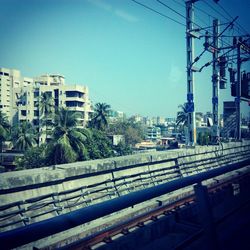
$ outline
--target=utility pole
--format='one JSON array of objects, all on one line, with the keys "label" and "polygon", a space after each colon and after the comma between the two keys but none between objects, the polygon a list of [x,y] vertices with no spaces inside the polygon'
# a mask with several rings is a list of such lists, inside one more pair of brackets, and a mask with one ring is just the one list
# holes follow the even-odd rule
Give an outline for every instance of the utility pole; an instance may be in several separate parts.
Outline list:
[{"label": "utility pole", "polygon": [[214,19],[216,20],[213,20],[213,61],[212,69],[213,67],[212,84],[212,105],[213,125],[213,135],[212,133],[213,139],[214,139],[220,135],[219,130],[219,108],[218,110],[219,104],[219,86],[220,76],[218,68],[218,57],[219,49],[218,51],[219,45],[218,38],[219,30],[218,25],[219,27],[219,23],[218,19]]},{"label": "utility pole", "polygon": [[240,106],[241,88],[241,43],[238,39],[237,44],[237,74],[236,91],[236,96],[235,100],[236,110],[236,137],[239,141],[241,138],[241,121]]},{"label": "utility pole", "polygon": [[194,79],[192,67],[193,63],[194,51],[194,36],[190,33],[193,31],[193,27],[194,11],[193,4],[198,0],[188,0],[190,1],[186,1],[186,39],[187,61],[187,100],[186,107],[188,114],[188,134],[186,139],[187,143],[187,145],[192,145],[192,146],[196,144],[196,127],[195,116],[194,95]]}]

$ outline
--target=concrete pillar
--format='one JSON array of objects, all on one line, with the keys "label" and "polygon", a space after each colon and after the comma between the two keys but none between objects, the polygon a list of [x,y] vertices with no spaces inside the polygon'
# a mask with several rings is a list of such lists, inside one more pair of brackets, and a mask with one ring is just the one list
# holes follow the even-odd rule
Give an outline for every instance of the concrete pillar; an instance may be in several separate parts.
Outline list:
[{"label": "concrete pillar", "polygon": [[211,250],[211,249],[215,250],[219,249],[218,244],[216,233],[216,229],[214,223],[212,211],[208,194],[207,187],[202,185],[203,184],[199,183],[198,184],[194,186],[194,190],[196,198],[197,205],[199,218],[204,231],[204,238],[203,236],[204,242],[203,249]]}]

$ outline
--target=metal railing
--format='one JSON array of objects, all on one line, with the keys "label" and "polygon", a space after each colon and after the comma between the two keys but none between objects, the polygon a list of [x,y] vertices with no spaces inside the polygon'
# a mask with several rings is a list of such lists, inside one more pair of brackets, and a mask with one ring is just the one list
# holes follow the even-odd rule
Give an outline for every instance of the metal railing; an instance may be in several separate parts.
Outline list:
[{"label": "metal railing", "polygon": [[40,239],[75,227],[110,214],[146,201],[151,199],[168,193],[203,181],[241,168],[250,165],[250,160],[246,160],[241,162],[225,166],[190,176],[185,177],[152,187],[131,193],[106,201],[76,210],[72,212],[54,217],[49,219],[9,231],[1,233],[0,236],[1,247],[8,249],[20,246]]},{"label": "metal railing", "polygon": [[[224,152],[224,154],[217,157],[206,157],[204,154],[204,159],[186,161],[182,161],[180,156],[179,162],[175,159],[164,160],[161,164],[167,163],[167,162],[172,164],[169,166],[163,166],[159,169],[148,166],[148,171],[141,170],[143,171],[120,177],[115,177],[114,173],[122,169],[113,169],[111,172],[110,178],[104,181],[77,188],[64,191],[51,193],[37,197],[19,201],[0,206],[0,231],[12,230],[16,227],[24,226],[39,221],[42,216],[53,217],[70,211],[70,209],[77,209],[83,206],[88,206],[110,199],[124,195],[131,192],[168,182],[175,179],[210,170],[219,165],[217,164],[225,165],[230,163],[234,158],[234,161],[241,161],[250,158],[250,151],[245,152],[240,154],[236,152]],[[8,193],[8,189],[4,192]]]}]

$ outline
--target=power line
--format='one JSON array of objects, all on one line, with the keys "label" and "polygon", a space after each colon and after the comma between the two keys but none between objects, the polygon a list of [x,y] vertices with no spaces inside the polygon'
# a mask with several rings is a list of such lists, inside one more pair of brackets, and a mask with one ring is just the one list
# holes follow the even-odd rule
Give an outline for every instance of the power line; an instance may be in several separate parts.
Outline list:
[{"label": "power line", "polygon": [[150,7],[135,0],[130,0],[137,4],[153,12],[158,14],[163,17],[172,21],[180,25],[185,27],[186,25],[166,15]]},{"label": "power line", "polygon": [[[219,11],[206,1],[204,0],[202,0],[203,2],[218,14],[228,21],[232,21],[230,20],[233,19],[232,15],[229,14],[225,9],[225,8],[218,3],[217,4],[225,13],[228,17],[227,17]],[[237,25],[235,26],[239,26],[237,27],[247,33],[250,33],[244,29],[240,24],[236,22]]]},{"label": "power line", "polygon": [[[230,14],[221,4],[217,3],[217,4],[229,17],[233,19],[233,18]],[[237,22],[236,23],[244,32],[249,33],[246,29]]]},{"label": "power line", "polygon": [[172,8],[168,5],[159,0],[155,0],[164,6],[172,11],[178,15],[182,17],[186,20],[186,16],[183,15],[174,9]]},{"label": "power line", "polygon": [[[187,20],[186,16],[185,16],[174,9],[165,3],[161,2],[163,1],[157,0],[156,1],[158,2],[175,13],[180,16],[186,20]],[[202,29],[202,27],[198,24],[194,22],[193,23],[193,24]]]},{"label": "power line", "polygon": [[203,2],[208,6],[214,11],[225,19],[225,20],[230,21],[232,21],[230,19],[226,17],[219,11],[206,1],[204,0],[201,1]]},{"label": "power line", "polygon": [[[184,7],[186,6],[178,1],[180,1],[184,2],[181,0],[177,1],[179,0],[171,0],[176,3],[182,7],[186,8]],[[208,23],[203,20],[202,21],[202,17],[201,19],[200,17],[196,15],[196,18],[202,22],[203,24],[207,25]],[[196,6],[193,7],[196,8]]]}]

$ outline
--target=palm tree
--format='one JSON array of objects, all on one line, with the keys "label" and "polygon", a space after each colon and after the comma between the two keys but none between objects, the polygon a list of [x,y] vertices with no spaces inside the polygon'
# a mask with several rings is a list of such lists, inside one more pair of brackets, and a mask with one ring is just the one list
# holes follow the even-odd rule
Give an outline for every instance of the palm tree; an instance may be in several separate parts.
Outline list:
[{"label": "palm tree", "polygon": [[3,113],[0,109],[0,152],[2,152],[3,144],[3,143],[7,138],[10,132],[10,126],[9,122],[5,113]]},{"label": "palm tree", "polygon": [[91,121],[90,124],[91,127],[101,130],[103,130],[107,127],[108,123],[108,115],[110,111],[111,106],[105,103],[96,103],[94,109],[94,116]]},{"label": "palm tree", "polygon": [[31,123],[27,122],[28,121],[23,121],[15,127],[14,128],[12,133],[12,137],[14,148],[19,150],[24,151],[36,145],[37,144],[36,139],[35,131]]},{"label": "palm tree", "polygon": [[179,105],[178,108],[182,108],[180,109],[182,110],[177,112],[177,116],[176,123],[177,125],[182,124],[183,126],[187,126],[188,122],[188,112],[185,104],[183,105]]},{"label": "palm tree", "polygon": [[45,142],[47,139],[47,133],[48,133],[47,129],[48,127],[49,121],[48,121],[52,114],[53,114],[55,106],[54,105],[54,100],[51,95],[47,92],[43,92],[41,96],[38,104],[39,106],[39,111],[41,115],[42,123],[43,124],[45,125]]},{"label": "palm tree", "polygon": [[67,163],[76,161],[78,159],[83,159],[86,154],[86,150],[84,144],[84,142],[87,136],[83,129],[77,129],[77,122],[79,115],[77,112],[72,112],[65,108],[61,108],[56,112],[55,117],[55,121],[54,127],[52,133],[52,140],[48,147],[48,151],[49,159],[50,163],[55,164]]}]

